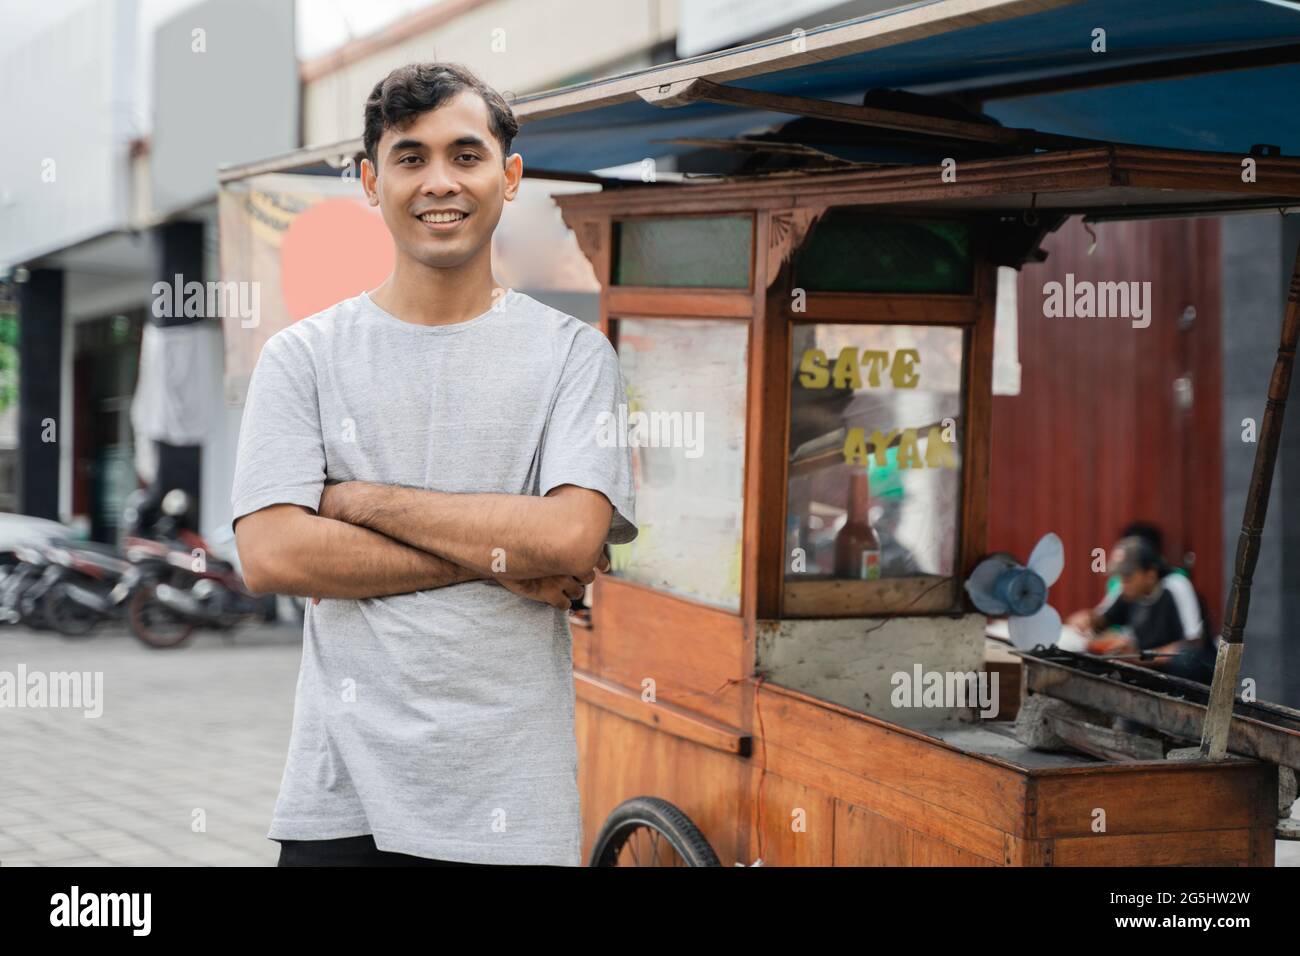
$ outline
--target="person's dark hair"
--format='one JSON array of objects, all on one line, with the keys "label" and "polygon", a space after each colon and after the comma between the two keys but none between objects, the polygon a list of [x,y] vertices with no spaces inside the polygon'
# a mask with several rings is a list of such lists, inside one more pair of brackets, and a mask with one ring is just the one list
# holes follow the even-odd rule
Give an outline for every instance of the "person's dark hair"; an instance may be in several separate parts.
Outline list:
[{"label": "person's dark hair", "polygon": [[1138,537],[1149,543],[1158,555],[1163,555],[1163,534],[1160,528],[1152,523],[1141,521],[1136,521],[1125,526],[1120,535],[1121,538]]},{"label": "person's dark hair", "polygon": [[470,90],[480,95],[488,106],[491,132],[501,145],[503,160],[510,155],[511,145],[519,129],[518,121],[503,97],[463,65],[452,63],[416,63],[395,69],[375,86],[365,104],[363,145],[366,156],[377,170],[377,145],[384,131],[391,128],[404,129],[420,114],[436,109],[463,91]]},{"label": "person's dark hair", "polygon": [[1150,541],[1143,537],[1134,535],[1122,538],[1116,545],[1112,552],[1109,568],[1112,573],[1124,576],[1137,571],[1158,570],[1162,578],[1167,570],[1159,552],[1155,550]]}]

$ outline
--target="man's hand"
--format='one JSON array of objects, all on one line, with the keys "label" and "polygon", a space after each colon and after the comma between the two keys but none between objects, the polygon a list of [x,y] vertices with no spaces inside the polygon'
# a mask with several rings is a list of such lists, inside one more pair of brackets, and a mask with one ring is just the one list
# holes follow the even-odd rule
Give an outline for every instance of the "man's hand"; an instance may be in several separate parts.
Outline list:
[{"label": "man's hand", "polygon": [[1093,631],[1093,627],[1092,614],[1090,610],[1085,609],[1076,612],[1070,615],[1066,622],[1067,626],[1071,627],[1085,635]]},{"label": "man's hand", "polygon": [[1088,653],[1100,655],[1130,655],[1138,653],[1138,646],[1135,639],[1129,635],[1118,631],[1109,631],[1104,634],[1091,640],[1088,645]]},{"label": "man's hand", "polygon": [[569,609],[571,600],[582,597],[586,585],[594,581],[596,571],[608,571],[609,567],[608,559],[602,555],[598,566],[580,576],[559,575],[530,579],[515,579],[497,578],[498,583],[509,590],[526,598],[548,604],[559,609]]},{"label": "man's hand", "polygon": [[529,579],[497,579],[499,583],[508,590],[534,601],[547,604],[558,609],[568,610],[572,599],[580,598],[584,592],[584,585],[579,578],[565,575],[557,575],[548,577]]}]

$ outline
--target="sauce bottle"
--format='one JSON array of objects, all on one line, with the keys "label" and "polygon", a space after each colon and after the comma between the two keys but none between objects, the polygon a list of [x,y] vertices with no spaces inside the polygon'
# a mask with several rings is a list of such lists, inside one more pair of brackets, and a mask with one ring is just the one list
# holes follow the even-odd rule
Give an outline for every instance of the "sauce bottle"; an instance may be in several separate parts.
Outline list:
[{"label": "sauce bottle", "polygon": [[879,539],[871,525],[868,516],[870,493],[867,473],[865,469],[853,471],[851,478],[848,515],[846,522],[837,533],[834,544],[835,550],[835,577],[863,580],[875,580],[881,577],[880,559],[881,555]]}]

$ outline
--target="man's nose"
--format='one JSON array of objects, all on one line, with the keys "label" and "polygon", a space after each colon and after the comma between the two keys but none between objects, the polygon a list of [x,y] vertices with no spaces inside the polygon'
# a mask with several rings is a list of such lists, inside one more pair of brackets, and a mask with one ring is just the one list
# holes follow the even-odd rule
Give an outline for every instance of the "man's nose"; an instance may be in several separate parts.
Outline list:
[{"label": "man's nose", "polygon": [[423,193],[439,196],[459,192],[460,186],[454,170],[443,162],[432,162],[427,165],[426,173],[421,189]]}]

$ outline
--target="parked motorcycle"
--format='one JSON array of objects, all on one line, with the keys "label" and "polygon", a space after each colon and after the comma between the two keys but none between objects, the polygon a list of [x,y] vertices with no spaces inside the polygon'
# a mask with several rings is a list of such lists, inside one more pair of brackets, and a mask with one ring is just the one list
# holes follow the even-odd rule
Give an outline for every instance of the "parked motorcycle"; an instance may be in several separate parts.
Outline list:
[{"label": "parked motorcycle", "polygon": [[129,555],[135,548],[137,569],[127,610],[132,632],[147,645],[161,648],[178,646],[189,639],[196,626],[228,630],[249,619],[275,620],[275,597],[255,595],[247,589],[236,566],[220,556],[220,551],[202,536],[188,528],[183,520],[190,507],[189,495],[176,488],[163,497],[159,536],[153,540],[135,537],[126,540]]},{"label": "parked motorcycle", "polygon": [[0,620],[10,623],[19,624],[40,630],[49,628],[44,616],[44,607],[34,598],[33,593],[42,582],[50,563],[39,545],[17,545],[12,548],[13,562],[0,585]]},{"label": "parked motorcycle", "polygon": [[87,635],[101,622],[118,619],[122,616],[125,603],[130,594],[132,564],[111,546],[88,542],[61,542],[42,549],[49,563],[40,583],[26,597],[37,602],[45,622],[65,636],[78,637]]}]

